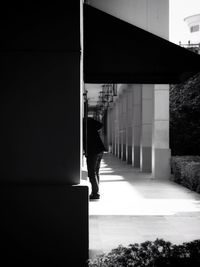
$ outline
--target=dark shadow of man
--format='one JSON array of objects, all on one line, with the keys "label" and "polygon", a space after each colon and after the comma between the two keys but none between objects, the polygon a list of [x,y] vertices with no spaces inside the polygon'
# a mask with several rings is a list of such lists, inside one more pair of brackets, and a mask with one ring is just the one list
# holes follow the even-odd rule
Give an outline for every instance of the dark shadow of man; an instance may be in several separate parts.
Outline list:
[{"label": "dark shadow of man", "polygon": [[100,181],[99,174],[100,164],[103,156],[103,152],[106,151],[105,147],[100,137],[99,132],[103,125],[102,123],[92,118],[84,118],[83,123],[83,148],[86,159],[88,174],[89,180],[91,184],[92,191],[90,195],[90,199],[98,199],[100,198],[99,187],[99,179]]}]

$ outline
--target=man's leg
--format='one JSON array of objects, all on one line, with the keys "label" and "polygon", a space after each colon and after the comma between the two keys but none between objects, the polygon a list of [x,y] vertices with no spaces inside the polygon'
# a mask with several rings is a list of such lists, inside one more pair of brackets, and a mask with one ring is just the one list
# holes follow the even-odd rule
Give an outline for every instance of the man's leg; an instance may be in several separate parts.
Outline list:
[{"label": "man's leg", "polygon": [[99,186],[98,181],[96,177],[95,168],[96,167],[97,155],[91,155],[93,156],[88,156],[87,158],[87,162],[88,176],[91,184],[92,190],[92,194],[98,194],[99,190]]},{"label": "man's leg", "polygon": [[100,180],[99,176],[99,172],[101,161],[103,156],[103,152],[102,152],[98,154],[97,157],[95,171],[98,183],[99,185],[99,180]]}]

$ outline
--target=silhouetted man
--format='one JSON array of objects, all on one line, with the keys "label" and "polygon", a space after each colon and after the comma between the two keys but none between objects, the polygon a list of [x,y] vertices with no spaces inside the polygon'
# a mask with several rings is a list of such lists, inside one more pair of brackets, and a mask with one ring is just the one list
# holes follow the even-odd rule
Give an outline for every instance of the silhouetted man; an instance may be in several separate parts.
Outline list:
[{"label": "silhouetted man", "polygon": [[105,148],[98,131],[102,128],[103,124],[98,121],[97,121],[92,118],[88,118],[83,120],[83,132],[84,136],[83,141],[83,148],[85,153],[87,165],[88,175],[91,185],[92,191],[90,195],[90,199],[98,199],[100,198],[99,189],[99,172],[101,160],[103,156],[103,152],[105,151]]}]

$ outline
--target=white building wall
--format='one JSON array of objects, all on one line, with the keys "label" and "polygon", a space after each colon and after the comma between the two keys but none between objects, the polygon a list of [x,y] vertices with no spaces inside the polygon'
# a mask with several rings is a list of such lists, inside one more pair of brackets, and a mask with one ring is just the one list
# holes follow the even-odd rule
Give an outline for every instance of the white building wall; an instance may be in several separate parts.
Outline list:
[{"label": "white building wall", "polygon": [[90,0],[86,2],[95,7],[105,12],[121,19],[134,25],[150,32],[166,39],[168,39],[169,35],[169,0]]},{"label": "white building wall", "polygon": [[[196,44],[194,43],[200,43],[200,14],[195,14],[197,15],[193,15],[185,18],[184,20],[187,24],[188,28],[189,36],[190,43]],[[191,27],[197,27],[197,29],[193,31],[192,31]]]}]

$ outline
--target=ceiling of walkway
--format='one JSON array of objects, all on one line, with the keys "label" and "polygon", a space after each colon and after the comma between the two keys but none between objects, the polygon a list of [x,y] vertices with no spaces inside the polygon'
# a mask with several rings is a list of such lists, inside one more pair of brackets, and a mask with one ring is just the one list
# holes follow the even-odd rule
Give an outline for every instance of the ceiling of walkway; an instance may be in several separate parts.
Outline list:
[{"label": "ceiling of walkway", "polygon": [[87,83],[130,83],[171,84],[181,82],[200,71],[200,56],[188,50],[126,22],[105,13],[93,7],[84,4],[84,81]]}]

